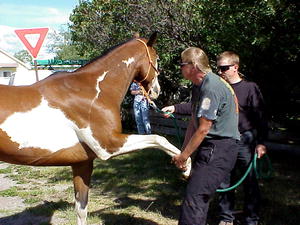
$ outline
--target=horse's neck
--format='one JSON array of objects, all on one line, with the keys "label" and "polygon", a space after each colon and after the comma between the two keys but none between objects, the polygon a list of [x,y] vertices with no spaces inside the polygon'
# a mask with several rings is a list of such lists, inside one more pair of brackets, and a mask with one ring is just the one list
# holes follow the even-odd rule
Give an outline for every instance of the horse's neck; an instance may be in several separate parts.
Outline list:
[{"label": "horse's neck", "polygon": [[[83,79],[87,79],[93,82],[98,91],[99,85],[100,85],[104,91],[108,89],[115,92],[119,97],[118,102],[120,105],[134,77],[137,72],[137,65],[140,55],[136,54],[134,55],[130,55],[126,52],[133,46],[120,46],[114,51],[82,68],[77,71]],[[103,87],[106,85],[110,85],[110,87]]]}]

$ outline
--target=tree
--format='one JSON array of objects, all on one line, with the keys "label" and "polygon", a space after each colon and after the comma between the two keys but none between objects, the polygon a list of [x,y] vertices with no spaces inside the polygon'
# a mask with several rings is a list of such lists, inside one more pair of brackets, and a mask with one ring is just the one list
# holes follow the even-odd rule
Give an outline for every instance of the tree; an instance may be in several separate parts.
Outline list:
[{"label": "tree", "polygon": [[[242,61],[242,71],[249,78],[257,82],[261,87],[268,104],[271,110],[279,109],[278,104],[281,104],[280,108],[286,110],[291,100],[293,96],[300,96],[297,78],[293,72],[298,64],[300,48],[299,41],[299,24],[296,18],[299,18],[299,3],[295,0],[206,0],[120,0],[96,0],[92,1],[82,1],[74,10],[70,18],[71,22],[70,29],[74,43],[81,54],[92,58],[110,47],[131,37],[133,32],[139,31],[142,36],[147,37],[153,31],[158,31],[160,36],[157,48],[161,59],[160,64],[162,71],[160,77],[163,93],[160,99],[162,106],[173,99],[177,102],[181,100],[178,94],[178,86],[185,86],[190,85],[181,79],[178,63],[180,52],[188,46],[199,46],[207,52],[211,60],[212,65],[215,65],[215,56],[224,50],[232,50],[240,54]],[[280,90],[274,93],[273,89]]]},{"label": "tree", "polygon": [[25,63],[31,63],[33,59],[31,55],[25,50],[22,50],[14,54],[14,57]]},{"label": "tree", "polygon": [[49,43],[47,47],[48,47],[49,51],[56,54],[55,59],[64,60],[74,60],[85,59],[85,58],[84,54],[83,56],[79,55],[78,51],[76,47],[73,43],[71,39],[71,34],[69,30],[65,30],[62,28],[58,31],[53,31],[55,32],[49,34],[51,42]]}]

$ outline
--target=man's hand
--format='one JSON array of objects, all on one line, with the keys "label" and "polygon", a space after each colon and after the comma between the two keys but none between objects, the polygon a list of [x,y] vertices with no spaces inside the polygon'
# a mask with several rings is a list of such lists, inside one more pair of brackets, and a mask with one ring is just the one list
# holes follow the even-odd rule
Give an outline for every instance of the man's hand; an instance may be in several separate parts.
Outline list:
[{"label": "man's hand", "polygon": [[266,155],[267,150],[266,146],[261,144],[258,144],[255,149],[256,152],[258,156],[258,158],[261,158],[265,153]]},{"label": "man's hand", "polygon": [[187,169],[186,165],[188,157],[187,157],[183,154],[181,152],[181,154],[173,156],[172,161],[178,168],[184,171]]},{"label": "man's hand", "polygon": [[131,93],[133,95],[141,95],[144,93],[140,90],[132,90]]},{"label": "man's hand", "polygon": [[171,105],[173,106],[167,106],[161,109],[161,110],[166,113],[163,114],[165,118],[169,118],[171,116],[169,115],[175,112],[175,106]]}]

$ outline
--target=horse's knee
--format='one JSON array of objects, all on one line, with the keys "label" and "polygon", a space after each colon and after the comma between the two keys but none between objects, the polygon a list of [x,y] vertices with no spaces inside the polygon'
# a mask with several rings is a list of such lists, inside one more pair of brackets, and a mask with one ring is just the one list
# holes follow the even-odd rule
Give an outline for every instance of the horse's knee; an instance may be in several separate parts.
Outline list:
[{"label": "horse's knee", "polygon": [[169,142],[165,137],[158,135],[154,135],[155,137],[155,141],[160,144],[163,145],[169,143]]}]

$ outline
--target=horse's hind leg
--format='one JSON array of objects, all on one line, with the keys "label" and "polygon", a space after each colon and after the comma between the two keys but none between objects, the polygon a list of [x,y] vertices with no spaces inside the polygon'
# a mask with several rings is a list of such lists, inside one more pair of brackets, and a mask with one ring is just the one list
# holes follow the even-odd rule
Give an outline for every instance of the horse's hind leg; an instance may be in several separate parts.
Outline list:
[{"label": "horse's hind leg", "polygon": [[75,196],[75,207],[77,215],[77,225],[86,225],[87,213],[88,195],[91,176],[93,169],[93,160],[90,160],[72,165],[73,176],[73,180]]}]

